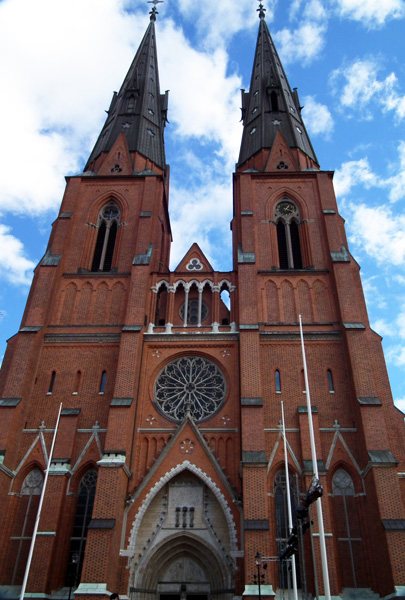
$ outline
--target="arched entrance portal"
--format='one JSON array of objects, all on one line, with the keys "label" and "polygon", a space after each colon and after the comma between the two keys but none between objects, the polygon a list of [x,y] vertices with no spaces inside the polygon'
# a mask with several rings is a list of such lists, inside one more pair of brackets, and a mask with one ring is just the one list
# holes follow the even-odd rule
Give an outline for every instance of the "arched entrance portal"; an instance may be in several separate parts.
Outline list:
[{"label": "arched entrance portal", "polygon": [[220,502],[216,496],[214,488],[186,469],[176,474],[149,498],[144,510],[140,510],[133,524],[130,546],[132,549],[130,563],[130,600],[231,600],[234,594],[234,584],[235,564],[231,555],[234,537],[229,528],[229,521]]},{"label": "arched entrance portal", "polygon": [[140,566],[136,578],[136,587],[131,589],[131,599],[136,600],[149,600],[154,597],[158,600],[208,600],[212,598],[227,599],[234,595],[229,593],[229,576],[226,567],[212,549],[206,546],[204,542],[197,536],[180,533],[168,539],[148,557],[145,566]]}]

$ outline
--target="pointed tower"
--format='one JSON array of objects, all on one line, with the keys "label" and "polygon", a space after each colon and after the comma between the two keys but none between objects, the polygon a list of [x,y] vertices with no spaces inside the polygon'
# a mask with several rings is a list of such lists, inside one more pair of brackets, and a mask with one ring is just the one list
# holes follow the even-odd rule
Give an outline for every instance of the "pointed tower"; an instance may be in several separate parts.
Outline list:
[{"label": "pointed tower", "polygon": [[[268,156],[280,132],[297,163],[304,168],[319,168],[317,159],[301,116],[301,108],[296,87],[292,91],[268,29],[265,19],[265,10],[261,4],[259,9],[260,23],[249,92],[242,91],[242,118],[244,126],[238,165],[241,169],[247,162],[250,167],[264,170]],[[284,161],[280,160],[278,164],[279,170],[284,168]]]},{"label": "pointed tower", "polygon": [[[370,328],[359,273],[359,266],[349,252],[343,221],[340,217],[333,189],[333,173],[321,171],[303,122],[297,91],[292,91],[266,25],[263,5],[259,7],[260,24],[249,92],[242,91],[243,132],[239,160],[234,177],[234,212],[232,224],[234,264],[238,285],[237,293],[240,369],[242,463],[245,557],[244,567],[245,595],[272,595],[271,588],[288,588],[288,563],[268,563],[254,558],[257,551],[265,557],[278,557],[286,546],[288,535],[283,438],[280,430],[281,400],[285,408],[290,484],[294,506],[298,505],[309,487],[313,474],[298,315],[303,319],[319,474],[324,493],[322,498],[331,593],[334,598],[347,588],[371,588],[383,597],[392,592],[402,579],[395,557],[404,541],[404,510],[400,500],[399,463],[404,464],[404,446],[397,443],[403,434],[403,417],[393,405],[379,338]],[[315,593],[314,567],[307,534],[297,556],[299,588]],[[323,598],[318,523],[314,522],[314,541],[319,592]],[[386,503],[383,490],[389,488],[396,500]],[[392,534],[395,518],[403,530],[396,537]],[[254,574],[261,576],[261,593],[254,584]],[[366,589],[357,592],[366,598]],[[316,521],[314,509],[310,517]]]},{"label": "pointed tower", "polygon": [[118,94],[114,92],[106,121],[84,170],[98,172],[108,154],[111,150],[120,134],[124,133],[129,153],[132,157],[137,153],[141,155],[155,165],[165,170],[166,166],[164,143],[164,128],[167,120],[168,100],[168,91],[164,95],[160,94],[155,28],[156,12],[152,11],[150,23],[125,79]]}]

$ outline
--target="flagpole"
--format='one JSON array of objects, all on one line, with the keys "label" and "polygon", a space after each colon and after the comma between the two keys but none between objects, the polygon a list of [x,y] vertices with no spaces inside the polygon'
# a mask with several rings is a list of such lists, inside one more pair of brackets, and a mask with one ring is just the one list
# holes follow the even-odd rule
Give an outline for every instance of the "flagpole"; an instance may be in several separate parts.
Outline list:
[{"label": "flagpole", "polygon": [[[283,401],[281,401],[282,417],[282,422],[284,445],[285,466],[286,480],[287,501],[288,513],[288,517],[289,535],[291,535],[293,527],[290,492],[288,464],[287,449],[285,427],[284,410],[283,405]],[[292,572],[293,584],[294,600],[298,600],[297,582],[296,571],[296,566],[295,555],[293,554],[291,558],[292,562]]]},{"label": "flagpole", "polygon": [[[310,437],[313,470],[315,477],[319,480],[318,468],[316,454],[314,431],[313,427],[311,403],[307,369],[305,350],[301,315],[299,315],[300,332],[304,371],[306,395],[307,401],[308,418]],[[323,577],[325,592],[325,600],[331,600],[326,547],[322,508],[321,499],[320,496],[316,501],[318,518],[318,522],[320,545],[321,558]]]},{"label": "flagpole", "polygon": [[45,476],[41,494],[34,528],[31,542],[30,549],[25,571],[24,578],[20,595],[20,600],[24,599],[25,592],[30,569],[39,523],[48,477],[57,433],[62,408],[62,404],[61,402],[59,410],[55,428],[50,452],[48,460],[47,467],[45,471]]}]

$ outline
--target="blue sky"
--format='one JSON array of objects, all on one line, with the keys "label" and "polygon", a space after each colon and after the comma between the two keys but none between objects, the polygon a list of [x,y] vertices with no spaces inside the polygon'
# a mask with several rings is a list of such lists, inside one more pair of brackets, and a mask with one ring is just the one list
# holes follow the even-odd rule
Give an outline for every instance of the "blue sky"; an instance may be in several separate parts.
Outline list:
[{"label": "blue sky", "polygon": [[[405,85],[405,0],[284,0],[265,3],[267,21],[292,87],[298,87],[304,119],[322,169],[335,171],[335,185],[340,211],[345,220],[351,251],[360,266],[372,327],[382,336],[395,403],[405,411]],[[118,90],[148,23],[149,4],[135,0],[69,0],[66,4],[52,0],[0,0],[0,79],[3,89],[0,98],[1,129],[0,166],[0,358],[5,353],[5,340],[18,331],[34,267],[45,252],[51,224],[57,214],[64,187],[64,176],[81,171],[101,128],[114,90]],[[231,240],[229,226],[232,213],[232,176],[241,138],[240,88],[248,89],[258,26],[256,0],[190,2],[186,0],[168,0],[158,6],[157,37],[161,90],[169,89],[169,122],[166,131],[167,158],[171,166],[170,207],[174,238],[172,261],[174,267],[193,241],[198,242],[216,269],[231,270]]]}]

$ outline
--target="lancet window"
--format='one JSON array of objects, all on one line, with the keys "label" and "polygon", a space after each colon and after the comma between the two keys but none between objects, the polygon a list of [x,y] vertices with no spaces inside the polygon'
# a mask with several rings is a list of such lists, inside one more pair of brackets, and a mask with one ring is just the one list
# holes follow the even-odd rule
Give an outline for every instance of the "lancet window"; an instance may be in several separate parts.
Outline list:
[{"label": "lancet window", "polygon": [[34,468],[26,477],[21,488],[21,496],[19,501],[18,518],[16,522],[16,528],[11,539],[12,544],[8,558],[13,565],[13,572],[11,581],[11,585],[21,585],[28,556],[30,546],[43,485],[43,476],[41,472],[38,468]]},{"label": "lancet window", "polygon": [[279,260],[279,265],[281,269],[302,269],[303,266],[299,230],[300,218],[299,211],[295,204],[288,198],[284,198],[275,206],[275,220],[277,231],[277,236]]},{"label": "lancet window", "polygon": [[89,525],[92,517],[97,481],[97,470],[91,469],[85,473],[80,482],[75,519],[70,544],[69,561],[67,566],[66,579],[65,584],[70,587],[75,587],[79,584],[83,563]]},{"label": "lancet window", "polygon": [[335,512],[338,531],[338,538],[340,549],[341,559],[344,566],[343,570],[345,582],[345,587],[361,587],[365,583],[358,580],[361,575],[361,571],[356,568],[356,563],[361,561],[362,554],[361,541],[358,517],[355,504],[355,490],[353,480],[346,470],[340,468],[335,473],[332,480],[332,490],[334,497]]},{"label": "lancet window", "polygon": [[94,272],[100,271],[105,272],[111,270],[117,233],[120,222],[120,212],[119,208],[115,202],[110,202],[102,208],[99,214],[97,225],[98,232],[91,270]]}]

